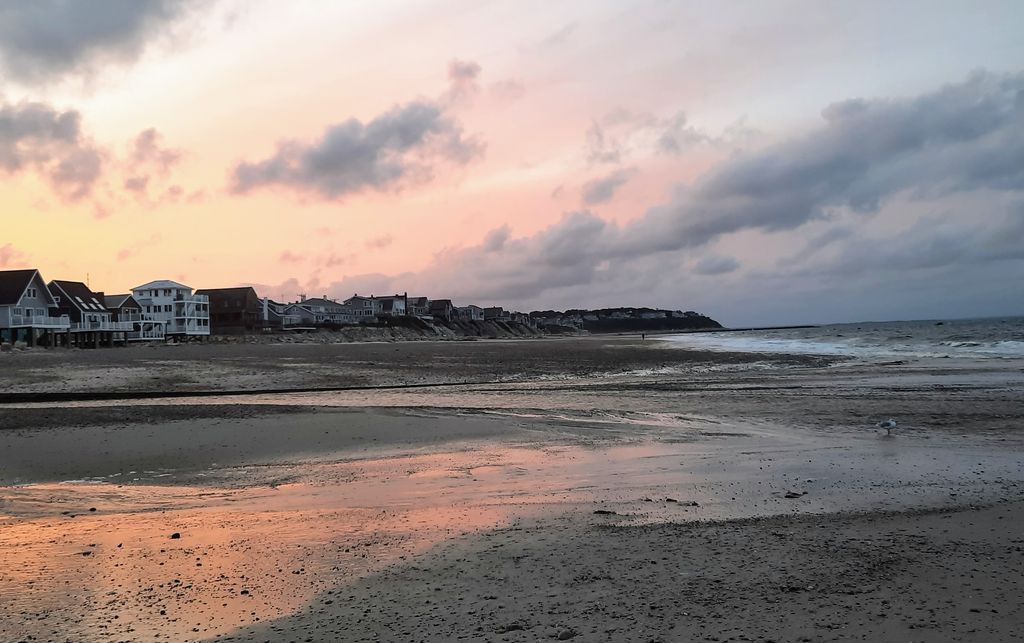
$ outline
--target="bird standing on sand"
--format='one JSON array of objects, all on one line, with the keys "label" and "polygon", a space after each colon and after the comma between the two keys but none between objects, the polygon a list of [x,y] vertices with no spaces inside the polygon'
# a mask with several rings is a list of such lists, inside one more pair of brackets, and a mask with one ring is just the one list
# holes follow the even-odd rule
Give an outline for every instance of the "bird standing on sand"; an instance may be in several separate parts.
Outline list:
[{"label": "bird standing on sand", "polygon": [[875,426],[885,429],[887,433],[887,435],[891,435],[892,430],[897,427],[897,423],[895,419],[890,418],[886,420],[880,422]]}]

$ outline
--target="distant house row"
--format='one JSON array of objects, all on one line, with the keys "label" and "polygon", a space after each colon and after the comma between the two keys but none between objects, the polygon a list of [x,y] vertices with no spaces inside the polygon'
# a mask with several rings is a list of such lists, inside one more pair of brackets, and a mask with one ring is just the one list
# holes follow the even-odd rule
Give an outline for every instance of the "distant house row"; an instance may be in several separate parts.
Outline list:
[{"label": "distant house row", "polygon": [[37,269],[0,271],[0,342],[36,344],[51,346],[108,346],[133,342],[207,337],[212,334],[244,334],[274,331],[301,330],[374,323],[397,317],[414,317],[450,323],[491,321],[533,323],[528,315],[472,305],[457,307],[448,299],[432,300],[405,294],[379,297],[355,295],[343,301],[301,296],[297,302],[280,303],[258,295],[253,287],[244,287],[194,290],[189,286],[170,280],[154,281],[132,288],[130,293],[110,295],[92,290],[84,282],[60,280],[46,282]]},{"label": "distant house row", "polygon": [[521,313],[508,313],[502,308],[484,308],[475,305],[455,306],[450,299],[431,300],[426,297],[408,295],[368,296],[356,294],[344,300],[337,300],[326,297],[311,298],[301,295],[296,302],[284,303],[260,297],[252,287],[199,290],[198,292],[209,297],[212,327],[217,334],[241,334],[278,329],[305,329],[374,323],[391,318],[414,317],[425,320],[447,322],[518,321],[525,324],[532,324],[528,315]]},{"label": "distant house row", "polygon": [[0,271],[0,341],[67,346],[95,346],[142,341],[162,340],[170,337],[205,336],[211,334],[208,297],[194,293],[190,287],[170,280],[153,281],[133,288],[130,293],[110,295],[92,290],[84,283],[77,281],[57,280],[46,282],[37,269]]}]

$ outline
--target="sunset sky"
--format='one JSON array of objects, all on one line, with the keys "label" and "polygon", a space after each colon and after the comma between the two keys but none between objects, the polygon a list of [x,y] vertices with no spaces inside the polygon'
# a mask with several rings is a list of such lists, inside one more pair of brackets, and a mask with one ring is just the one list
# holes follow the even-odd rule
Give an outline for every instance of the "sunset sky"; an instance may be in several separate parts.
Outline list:
[{"label": "sunset sky", "polygon": [[249,284],[274,299],[398,292],[520,309],[640,305],[699,310],[729,325],[1024,314],[1024,2],[721,2],[615,1],[423,2],[119,1],[0,1],[0,269],[39,267],[47,279],[85,280],[111,294],[154,279],[171,278],[201,289]]}]

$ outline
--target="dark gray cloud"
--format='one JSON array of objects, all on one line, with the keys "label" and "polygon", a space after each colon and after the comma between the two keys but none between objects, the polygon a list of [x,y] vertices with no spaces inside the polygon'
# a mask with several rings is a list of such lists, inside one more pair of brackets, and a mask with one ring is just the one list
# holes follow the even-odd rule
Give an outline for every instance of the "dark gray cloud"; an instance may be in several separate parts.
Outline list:
[{"label": "dark gray cloud", "polygon": [[720,165],[671,203],[650,210],[643,219],[623,231],[622,251],[656,252],[703,245],[725,234],[750,229],[769,231],[792,230],[814,220],[827,219],[834,209],[873,214],[884,200],[906,191],[931,196],[982,189],[1021,190],[1024,186],[1024,74],[1004,75],[977,73],[964,81],[915,98],[846,101],[826,108],[824,125],[805,135],[753,153],[738,156]]},{"label": "dark gray cloud", "polygon": [[[595,305],[612,291],[643,293],[656,302],[664,291],[685,292],[685,274],[672,267],[689,264],[688,255],[734,233],[793,234],[806,253],[756,276],[749,268],[744,274],[749,300],[761,302],[780,320],[795,320],[798,296],[837,303],[836,291],[856,274],[867,298],[874,287],[889,293],[918,284],[916,275],[927,273],[949,276],[964,270],[977,275],[1001,274],[993,265],[1021,266],[1024,255],[1024,157],[1024,75],[978,74],[917,97],[847,101],[827,107],[817,128],[764,149],[729,158],[692,185],[680,187],[675,197],[625,225],[611,223],[587,211],[572,213],[531,237],[502,237],[499,245],[489,237],[481,245],[442,253],[430,270],[393,277],[392,288],[443,291],[451,296],[537,305],[567,304],[567,295],[580,305]],[[906,214],[901,220],[919,221],[899,234],[879,220],[880,238],[861,238],[854,232],[875,215],[895,217],[911,206],[922,211],[934,209],[943,215]],[[698,261],[695,270],[710,280],[735,268],[727,258]],[[928,310],[922,298],[910,298],[922,305],[907,310]],[[812,234],[802,229],[811,222],[820,222]],[[772,295],[786,301],[789,308],[769,301]],[[725,302],[724,296],[714,292],[703,296]]]},{"label": "dark gray cloud", "polygon": [[506,224],[492,230],[486,235],[482,246],[485,252],[491,253],[501,251],[504,247],[511,235],[511,228]]},{"label": "dark gray cloud", "polygon": [[617,189],[626,183],[634,172],[631,170],[618,170],[602,178],[589,181],[582,186],[581,193],[582,200],[584,205],[590,206],[608,202],[613,198]]},{"label": "dark gray cloud", "polygon": [[191,0],[90,0],[86,2],[71,0],[0,0],[0,60],[7,76],[23,82],[44,82],[73,73],[91,71],[94,66],[107,62],[126,62],[135,60],[142,54],[148,41],[184,13]]},{"label": "dark gray cloud", "polygon": [[1024,260],[1024,201],[1019,201],[1004,209],[994,207],[982,218],[973,217],[971,212],[963,212],[953,216],[921,218],[901,234],[883,237],[856,236],[847,240],[836,257],[800,268],[795,274],[806,276],[828,274],[846,276],[865,273],[921,271],[954,266]]},{"label": "dark gray cloud", "polygon": [[701,275],[718,275],[733,272],[739,268],[740,264],[735,258],[723,256],[709,256],[698,261],[694,268],[694,272]]},{"label": "dark gray cloud", "polygon": [[330,199],[337,199],[369,189],[381,191],[393,190],[408,184],[430,180],[435,162],[444,162],[463,166],[483,153],[483,144],[475,138],[466,136],[460,124],[446,112],[441,104],[426,100],[419,100],[395,107],[366,123],[353,118],[327,128],[319,139],[313,142],[287,141],[280,142],[274,155],[261,161],[239,163],[232,172],[232,190],[237,193],[245,193],[261,187],[283,187]]},{"label": "dark gray cloud", "polygon": [[69,200],[79,200],[89,195],[102,174],[104,153],[82,134],[80,113],[74,110],[60,111],[44,103],[30,102],[15,104],[0,104],[0,170],[12,174],[31,169],[45,175],[58,193]]}]

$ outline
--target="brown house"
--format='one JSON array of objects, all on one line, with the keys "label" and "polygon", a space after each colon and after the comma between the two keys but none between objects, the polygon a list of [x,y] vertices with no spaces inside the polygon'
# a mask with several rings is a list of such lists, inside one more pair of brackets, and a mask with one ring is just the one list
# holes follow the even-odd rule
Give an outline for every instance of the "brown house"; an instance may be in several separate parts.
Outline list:
[{"label": "brown house", "polygon": [[134,298],[130,293],[126,294],[106,295],[103,298],[105,307],[112,315],[113,321],[137,321],[141,319],[142,307]]},{"label": "brown house", "polygon": [[429,307],[429,314],[435,318],[435,319],[451,323],[454,309],[452,301],[448,299],[443,299],[441,300],[430,300]]},{"label": "brown house", "polygon": [[261,332],[265,324],[263,302],[252,287],[237,287],[235,288],[205,289],[197,290],[195,295],[206,295],[209,299],[210,329],[212,334],[229,335]]}]

